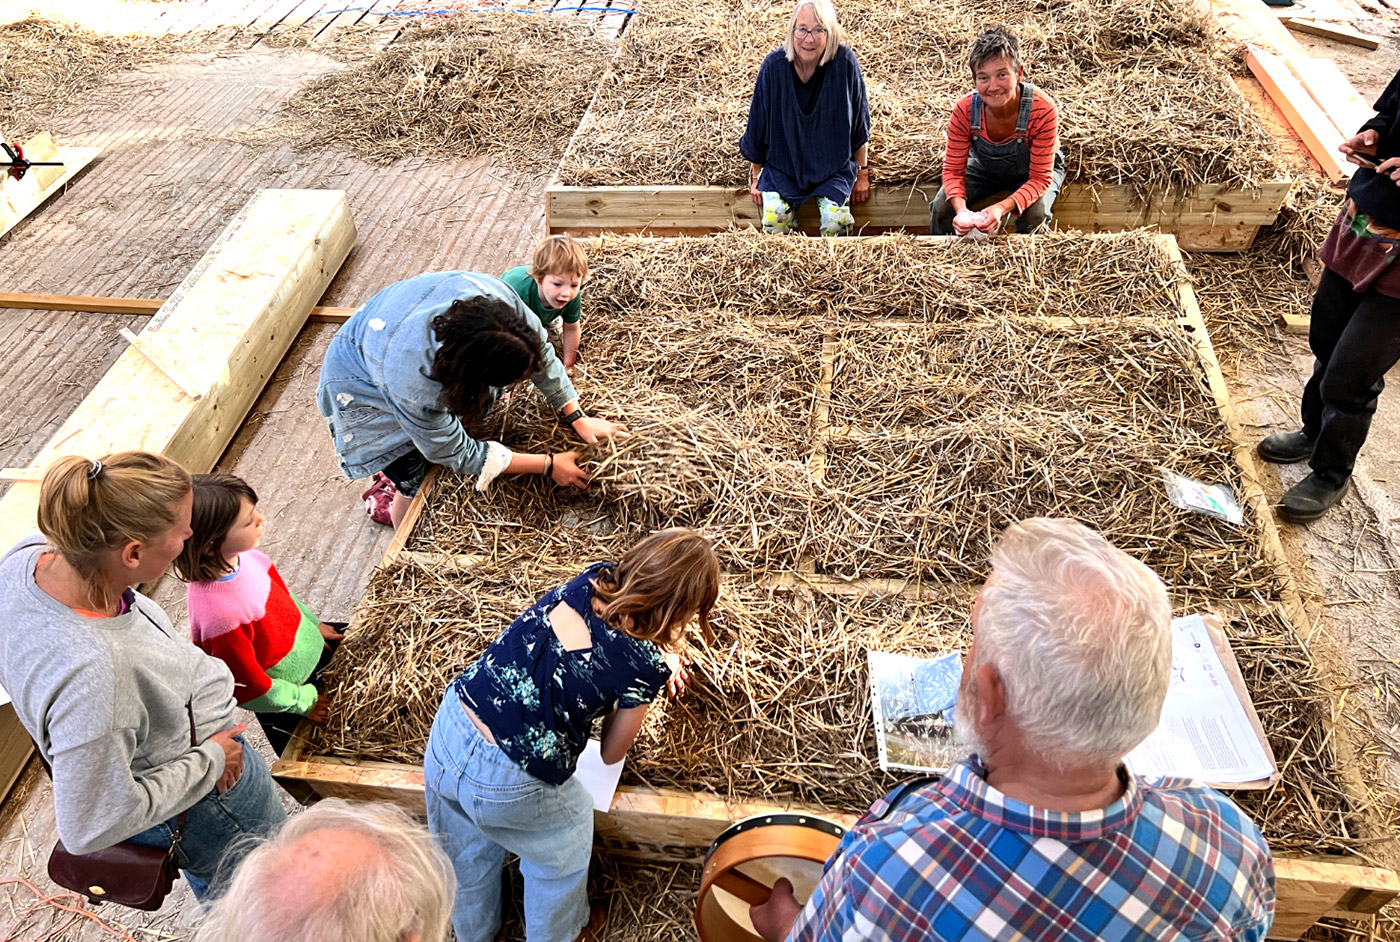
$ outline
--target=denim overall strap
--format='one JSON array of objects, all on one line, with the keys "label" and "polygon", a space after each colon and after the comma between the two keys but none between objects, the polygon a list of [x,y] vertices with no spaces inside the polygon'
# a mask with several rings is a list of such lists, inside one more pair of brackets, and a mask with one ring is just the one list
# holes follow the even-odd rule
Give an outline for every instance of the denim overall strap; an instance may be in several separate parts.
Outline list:
[{"label": "denim overall strap", "polygon": [[991,190],[1014,189],[1013,181],[1024,181],[1030,174],[1030,150],[1026,135],[1029,118],[1034,98],[1034,86],[1028,82],[1021,82],[1020,107],[1016,129],[1011,138],[999,143],[990,142],[978,132],[982,129],[982,102],[980,96],[974,91],[972,104],[973,132],[970,139],[969,176],[976,177],[979,183],[984,181]]}]

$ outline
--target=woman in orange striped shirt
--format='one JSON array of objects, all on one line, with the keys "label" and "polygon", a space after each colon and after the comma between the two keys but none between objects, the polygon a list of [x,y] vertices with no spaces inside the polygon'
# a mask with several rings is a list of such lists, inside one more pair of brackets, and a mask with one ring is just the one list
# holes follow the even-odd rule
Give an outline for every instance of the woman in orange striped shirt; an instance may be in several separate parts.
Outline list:
[{"label": "woman in orange striped shirt", "polygon": [[966,235],[975,229],[990,235],[998,232],[1006,215],[1017,214],[1016,230],[1025,234],[1050,225],[1053,202],[1065,179],[1064,158],[1058,147],[1058,107],[1048,95],[1025,80],[1019,43],[1007,29],[999,27],[983,32],[972,45],[968,58],[976,89],[957,102],[949,122],[942,185],[930,208],[930,228],[932,235]]}]

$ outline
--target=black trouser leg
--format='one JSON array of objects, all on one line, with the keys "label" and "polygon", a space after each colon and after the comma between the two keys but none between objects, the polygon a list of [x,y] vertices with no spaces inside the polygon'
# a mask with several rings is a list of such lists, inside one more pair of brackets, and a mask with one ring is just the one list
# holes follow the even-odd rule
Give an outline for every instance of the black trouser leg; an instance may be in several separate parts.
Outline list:
[{"label": "black trouser leg", "polygon": [[1313,471],[1330,484],[1339,485],[1352,473],[1357,455],[1366,439],[1387,371],[1400,360],[1400,300],[1371,291],[1357,293],[1345,278],[1325,269],[1312,305],[1309,341],[1315,360],[1314,371],[1305,388],[1302,403],[1303,431],[1317,443],[1310,463]]}]

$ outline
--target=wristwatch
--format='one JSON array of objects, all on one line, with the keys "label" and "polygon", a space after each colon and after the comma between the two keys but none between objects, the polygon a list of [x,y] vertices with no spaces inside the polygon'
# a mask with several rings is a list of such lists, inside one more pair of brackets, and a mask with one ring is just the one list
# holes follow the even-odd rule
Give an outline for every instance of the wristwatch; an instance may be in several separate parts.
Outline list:
[{"label": "wristwatch", "polygon": [[580,419],[587,417],[582,409],[576,408],[575,410],[562,417],[562,421],[572,426]]}]

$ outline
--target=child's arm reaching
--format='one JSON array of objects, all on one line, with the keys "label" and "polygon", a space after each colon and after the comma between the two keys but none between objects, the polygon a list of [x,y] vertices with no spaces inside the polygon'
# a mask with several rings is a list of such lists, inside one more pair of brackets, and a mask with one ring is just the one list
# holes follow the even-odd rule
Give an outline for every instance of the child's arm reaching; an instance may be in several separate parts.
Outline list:
[{"label": "child's arm reaching", "polygon": [[581,337],[580,322],[565,322],[562,327],[563,356],[562,361],[566,371],[572,371],[576,361]]},{"label": "child's arm reaching", "polygon": [[610,765],[621,761],[635,740],[643,724],[650,704],[644,704],[634,707],[617,709],[605,718],[602,725],[601,755],[604,762]]}]

